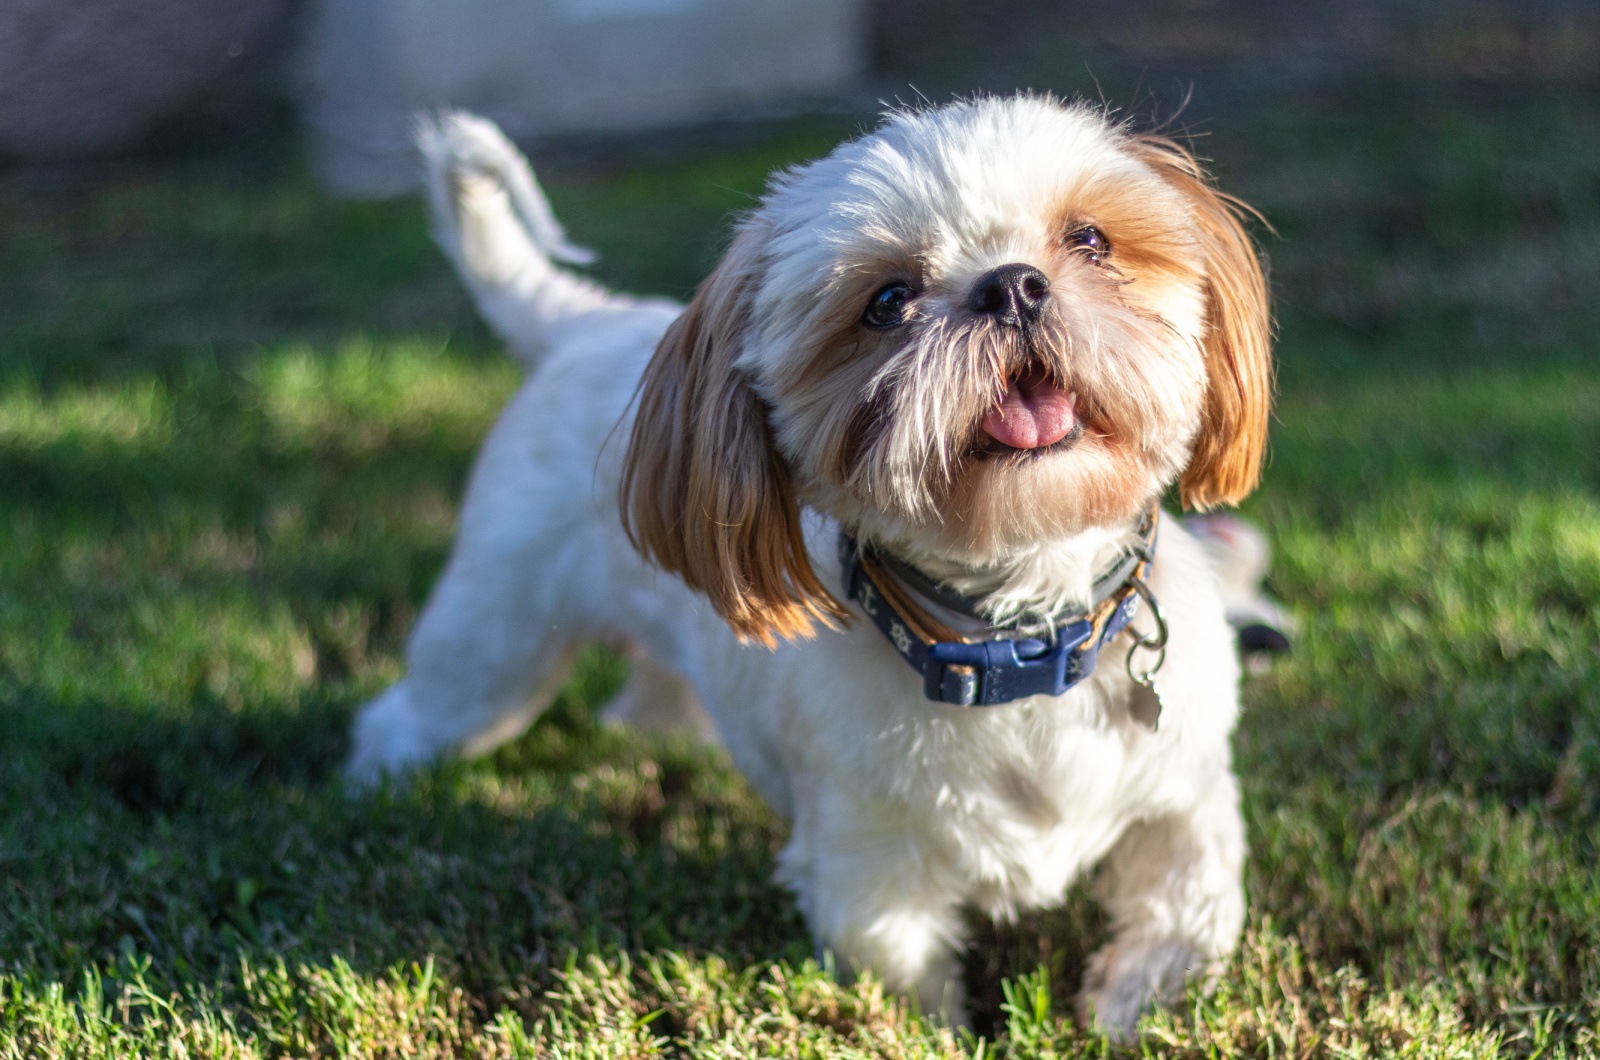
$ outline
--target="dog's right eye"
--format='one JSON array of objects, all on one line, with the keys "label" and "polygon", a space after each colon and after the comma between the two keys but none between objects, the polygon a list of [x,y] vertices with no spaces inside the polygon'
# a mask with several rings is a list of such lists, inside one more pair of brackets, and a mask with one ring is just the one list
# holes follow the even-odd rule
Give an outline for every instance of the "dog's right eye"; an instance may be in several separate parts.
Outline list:
[{"label": "dog's right eye", "polygon": [[887,285],[875,293],[869,300],[861,318],[863,324],[869,327],[883,329],[897,326],[904,322],[905,307],[915,293],[910,286],[902,282],[895,282]]}]

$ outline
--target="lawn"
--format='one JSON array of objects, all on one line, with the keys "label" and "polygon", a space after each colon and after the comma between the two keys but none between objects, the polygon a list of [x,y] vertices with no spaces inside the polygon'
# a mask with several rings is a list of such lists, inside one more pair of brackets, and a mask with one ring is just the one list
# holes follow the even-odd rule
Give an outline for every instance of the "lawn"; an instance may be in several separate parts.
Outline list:
[{"label": "lawn", "polygon": [[[917,1055],[1103,1056],[1110,1047],[1066,1018],[1084,959],[1105,928],[1086,897],[1011,925],[980,925],[967,965],[978,1036],[954,1035],[909,1014],[868,979],[846,987],[816,963],[793,900],[768,880],[785,831],[715,751],[597,726],[592,707],[620,683],[622,664],[596,650],[559,703],[524,736],[483,761],[443,763],[405,787],[351,799],[336,777],[352,712],[400,672],[403,639],[448,550],[457,499],[477,442],[518,380],[429,243],[417,205],[328,203],[294,162],[178,155],[92,170],[0,174],[0,1056]],[[1265,485],[1246,506],[1278,550],[1271,585],[1302,626],[1293,657],[1248,682],[1236,749],[1250,838],[1249,922],[1237,956],[1214,990],[1146,1021],[1138,1049],[1160,1056],[1576,1056],[1600,1050],[1600,288],[1600,107],[1587,97],[1457,98],[1394,88],[1310,107],[1287,100],[1208,126],[1217,171],[1265,214],[1280,312],[1281,398]],[[825,151],[854,121],[773,122],[697,150],[558,167],[548,188],[573,237],[600,250],[599,276],[629,289],[684,296],[714,259],[728,213],[748,203],[770,168]]]}]

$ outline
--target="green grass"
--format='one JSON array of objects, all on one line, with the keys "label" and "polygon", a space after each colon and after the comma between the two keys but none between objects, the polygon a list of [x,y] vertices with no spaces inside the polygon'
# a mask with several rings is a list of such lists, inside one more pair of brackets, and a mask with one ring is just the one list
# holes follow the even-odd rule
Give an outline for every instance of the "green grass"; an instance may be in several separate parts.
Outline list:
[{"label": "green grass", "polygon": [[[403,639],[446,553],[461,485],[478,440],[517,381],[428,242],[417,206],[329,204],[297,170],[244,173],[224,159],[136,166],[56,190],[18,173],[0,179],[0,929],[0,1056],[855,1055],[1101,1056],[1109,1047],[1065,1018],[1086,955],[1105,935],[1099,912],[1082,896],[1011,926],[980,924],[967,964],[979,1039],[923,1023],[867,980],[846,987],[812,961],[802,918],[769,877],[785,831],[716,753],[596,726],[590,707],[619,685],[621,664],[597,650],[563,698],[527,735],[482,762],[442,764],[406,788],[348,800],[335,777],[353,710],[400,672]],[[1238,955],[1214,990],[1148,1020],[1139,1049],[1170,1056],[1576,1056],[1600,1050],[1600,359],[1600,110],[1547,99],[1471,107],[1378,98],[1314,110],[1288,104],[1212,128],[1223,180],[1265,210],[1281,311],[1282,397],[1265,488],[1246,506],[1276,542],[1273,587],[1304,627],[1293,658],[1249,683],[1236,747],[1250,833],[1250,922]],[[603,252],[599,275],[631,289],[682,295],[715,257],[725,214],[748,203],[770,167],[825,150],[850,122],[787,122],[744,145],[552,179],[550,193],[573,235]]]}]

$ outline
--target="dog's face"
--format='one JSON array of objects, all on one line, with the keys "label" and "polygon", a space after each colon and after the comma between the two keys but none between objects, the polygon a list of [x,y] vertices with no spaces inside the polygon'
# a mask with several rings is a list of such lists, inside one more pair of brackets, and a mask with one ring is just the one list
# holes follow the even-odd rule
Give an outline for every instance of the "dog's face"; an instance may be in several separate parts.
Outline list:
[{"label": "dog's face", "polygon": [[809,567],[800,533],[799,504],[815,506],[868,537],[972,564],[992,564],[1046,541],[1131,519],[1176,480],[1187,504],[1205,506],[1239,500],[1255,483],[1264,443],[1271,384],[1268,307],[1261,269],[1232,203],[1211,190],[1192,158],[1171,143],[1129,135],[1089,108],[1025,97],[979,101],[893,117],[878,132],[778,178],[717,269],[664,339],[645,377],[625,468],[623,517],[644,552],[703,592],[741,635],[764,641],[808,632],[811,620],[843,613]]}]

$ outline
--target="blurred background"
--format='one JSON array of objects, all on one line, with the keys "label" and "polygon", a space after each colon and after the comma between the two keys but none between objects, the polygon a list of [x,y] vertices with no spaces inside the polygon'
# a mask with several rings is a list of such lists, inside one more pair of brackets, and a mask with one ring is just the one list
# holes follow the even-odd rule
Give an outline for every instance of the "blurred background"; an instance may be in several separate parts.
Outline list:
[{"label": "blurred background", "polygon": [[1191,120],[1289,94],[1333,94],[1361,80],[1440,81],[1479,90],[1579,84],[1600,74],[1600,8],[1583,0],[1310,0],[1290,6],[1263,0],[1160,0],[1130,5],[1098,0],[501,0],[152,0],[133,9],[112,0],[13,0],[0,15],[0,150],[20,161],[100,157],[172,143],[282,138],[297,121],[330,187],[354,194],[382,194],[407,188],[413,169],[406,141],[411,113],[452,104],[487,113],[519,140],[562,134],[610,136],[815,110],[870,113],[878,101],[1030,87],[1172,114],[1187,100]]},{"label": "blurred background", "polygon": [[[581,199],[597,182],[658,171],[667,190],[672,166],[745,151],[757,171],[805,158],[869,127],[884,105],[944,100],[954,94],[1029,89],[1101,101],[1141,127],[1160,127],[1189,140],[1234,190],[1253,200],[1288,246],[1277,273],[1285,312],[1314,307],[1357,335],[1404,292],[1435,300],[1451,290],[1471,317],[1516,298],[1522,327],[1551,327],[1540,300],[1569,296],[1594,278],[1594,250],[1573,247],[1593,202],[1586,186],[1600,74],[1600,6],[1581,0],[1166,0],[1128,5],[1095,0],[526,0],[156,0],[131,8],[114,0],[15,0],[0,11],[0,176],[15,265],[26,245],[46,256],[15,274],[35,284],[70,261],[74,214],[93,189],[130,188],[184,171],[208,187],[292,187],[318,201],[402,197],[416,185],[410,118],[419,109],[459,105],[490,115],[532,152],[542,174]],[[686,188],[657,224],[634,232],[642,244],[600,266],[604,278],[683,295],[711,261],[725,214],[761,186],[759,180]],[[1473,245],[1462,225],[1516,226],[1535,241],[1511,279],[1459,260],[1453,280],[1420,276],[1438,236]],[[185,298],[176,261],[163,286],[145,291],[160,334]],[[13,284],[0,300],[14,321],[37,320],[51,299]],[[1370,261],[1337,252],[1373,237],[1390,263],[1378,291],[1351,290],[1378,280]],[[93,352],[56,331],[47,346],[115,361],[120,343],[103,341]],[[278,287],[258,276],[258,316],[279,299]],[[131,250],[145,219],[134,216],[116,246]],[[1537,160],[1564,151],[1560,178]],[[215,307],[217,283],[187,308]],[[115,248],[92,251],[107,269]],[[360,209],[329,214],[352,224]]]},{"label": "blurred background", "polygon": [[[426,959],[442,1036],[478,1034],[504,1011],[542,1019],[564,955],[683,950],[704,973],[811,954],[799,912],[769,878],[784,831],[714,753],[598,727],[591,707],[618,686],[624,664],[600,650],[532,732],[479,762],[448,764],[383,799],[346,800],[336,778],[351,713],[400,673],[405,637],[448,551],[460,492],[479,441],[519,379],[428,238],[404,133],[411,109],[453,103],[497,117],[528,150],[572,239],[600,251],[594,275],[626,290],[687,297],[773,169],[815,157],[871,126],[883,104],[1025,88],[1093,99],[1192,144],[1225,188],[1259,209],[1277,309],[1280,398],[1263,487],[1244,507],[1276,549],[1269,587],[1300,622],[1294,655],[1248,682],[1236,749],[1251,843],[1248,940],[1217,993],[1165,1037],[1179,1055],[1306,1055],[1307,1041],[1378,1054],[1422,1041],[1442,1056],[1594,1048],[1600,1013],[1600,377],[1600,5],[1587,0],[146,0],[6,0],[0,15],[0,951],[1,1018],[85,1034],[101,988],[188,999],[125,1023],[179,1039],[224,1008],[281,1054],[346,1053],[343,996],[363,1012],[413,1012],[388,1000]],[[1021,1034],[1003,1007],[1003,982],[1045,967],[1061,1014],[1105,925],[1081,894],[1059,912],[997,927],[977,919],[968,975],[979,1030]],[[665,987],[633,977],[638,1012],[669,1011],[655,1029],[695,1025]],[[602,1009],[570,1004],[579,1036]],[[1059,1019],[1049,1032],[1101,1055]],[[754,1009],[778,1004],[742,979]]]}]

